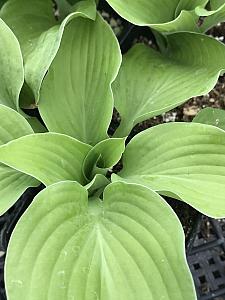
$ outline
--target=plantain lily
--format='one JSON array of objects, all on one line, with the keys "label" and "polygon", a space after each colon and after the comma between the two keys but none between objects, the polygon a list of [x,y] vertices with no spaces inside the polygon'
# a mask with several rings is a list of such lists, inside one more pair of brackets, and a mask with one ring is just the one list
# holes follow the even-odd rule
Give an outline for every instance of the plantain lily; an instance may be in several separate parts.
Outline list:
[{"label": "plantain lily", "polygon": [[[193,96],[201,95],[210,91],[225,68],[225,46],[212,38],[196,32],[170,32],[163,53],[139,44],[122,57],[117,39],[109,26],[95,10],[95,3],[91,1],[57,1],[65,20],[56,20],[50,1],[30,1],[8,0],[1,10],[0,35],[5,44],[5,50],[0,46],[1,75],[0,98],[0,214],[4,213],[28,187],[42,183],[46,186],[37,196],[19,221],[12,235],[7,252],[5,271],[6,289],[8,300],[118,300],[130,299],[135,300],[196,300],[196,295],[192,278],[186,262],[183,230],[178,218],[162,196],[168,196],[187,203],[206,215],[218,218],[225,217],[224,189],[225,185],[225,135],[223,123],[214,120],[222,120],[223,112],[203,112],[191,123],[175,123],[158,125],[138,134],[127,144],[126,139],[133,127],[140,122],[177,106]],[[153,1],[125,1],[108,0],[110,4],[122,15],[140,26],[146,24],[157,30],[169,22],[177,22],[182,14],[196,18],[196,1],[190,1]],[[46,132],[35,131],[21,108],[25,102],[18,100],[25,82],[34,95]],[[121,124],[112,137],[107,134],[115,105],[121,116]],[[141,10],[146,4],[152,11],[152,16]],[[203,9],[208,1],[197,1],[199,8]],[[115,167],[122,159],[122,166],[118,173]],[[17,9],[18,17],[12,14]]]}]

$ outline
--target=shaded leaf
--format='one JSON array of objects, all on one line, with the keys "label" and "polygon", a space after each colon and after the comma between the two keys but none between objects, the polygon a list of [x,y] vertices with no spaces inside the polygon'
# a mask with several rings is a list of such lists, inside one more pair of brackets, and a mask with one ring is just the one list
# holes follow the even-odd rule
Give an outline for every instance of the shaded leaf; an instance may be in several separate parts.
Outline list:
[{"label": "shaded leaf", "polygon": [[118,174],[121,178],[113,174],[113,180],[123,180],[141,184],[149,187],[162,194],[169,195],[177,199],[181,199],[200,211],[205,214],[216,218],[225,217],[225,201],[224,197],[225,181],[225,131],[212,126],[194,123],[167,123],[151,128],[139,134],[128,144],[123,157],[123,170]]},{"label": "shaded leaf", "polygon": [[0,0],[0,8],[4,5],[7,0]]},{"label": "shaded leaf", "polygon": [[82,169],[84,159],[91,148],[91,147],[65,135],[53,133],[40,133],[38,134],[32,134],[12,141],[0,147],[0,161],[9,166],[22,172],[30,175],[38,179],[46,185],[49,185],[64,180],[72,180],[80,182],[82,184],[86,184]]},{"label": "shaded leaf", "polygon": [[168,49],[162,54],[142,44],[135,45],[124,57],[118,76],[113,84],[113,89],[115,101],[115,105],[121,116],[121,123],[116,135],[117,137],[126,136],[135,125],[140,122],[163,113],[181,104],[191,97],[206,94],[214,87],[220,74],[221,70],[225,69],[225,46],[214,39],[201,34],[184,32],[173,34],[168,37]]},{"label": "shaded leaf", "polygon": [[224,0],[210,0],[210,5],[212,9],[217,9],[218,8],[224,4]]},{"label": "shaded leaf", "polygon": [[29,124],[30,124],[32,128],[35,133],[43,133],[47,132],[47,130],[43,124],[35,117],[28,117],[27,120]]},{"label": "shaded leaf", "polygon": [[149,26],[154,29],[161,32],[166,33],[181,31],[198,31],[197,21],[198,17],[195,12],[195,8],[198,6],[204,7],[207,1],[205,0],[190,1],[168,0],[151,0],[153,1],[145,0],[134,1],[132,0],[106,0],[123,18],[136,25],[145,26]]},{"label": "shaded leaf", "polygon": [[101,195],[106,186],[111,182],[103,175],[101,174],[96,174],[90,183],[88,183],[85,187],[87,190],[90,196],[91,196],[97,193],[99,195]]},{"label": "shaded leaf", "polygon": [[79,18],[73,19],[67,26],[65,30],[60,49],[48,73],[43,82],[41,93],[41,99],[39,103],[39,109],[42,117],[49,131],[57,132],[66,134],[76,138],[86,143],[93,145],[107,137],[107,130],[110,123],[113,109],[113,98],[111,90],[111,84],[117,74],[121,60],[119,45],[109,25],[98,15],[95,22],[89,19]]},{"label": "shaded leaf", "polygon": [[0,63],[1,67],[0,78],[0,103],[5,105],[16,110],[19,110],[19,96],[24,80],[23,61],[19,43],[15,36],[8,26],[4,22],[4,21],[0,19],[0,40],[1,38],[0,47]]},{"label": "shaded leaf", "polygon": [[123,138],[109,138],[111,139],[104,140],[100,142],[92,148],[86,157],[84,163],[84,168],[83,166],[84,173],[87,178],[92,179],[96,174],[101,173],[106,174],[106,172],[116,164],[120,159],[125,149],[125,139]]},{"label": "shaded leaf", "polygon": [[209,0],[180,0],[180,1],[176,9],[176,16],[178,16],[182,10],[186,10],[190,11],[194,10],[198,7],[200,7],[204,8],[206,4],[207,4]]},{"label": "shaded leaf", "polygon": [[206,32],[207,31],[214,26],[220,23],[225,21],[225,5],[224,1],[211,1],[211,11],[205,10],[202,12],[198,12],[207,17],[203,19],[205,20],[200,28],[202,32]]},{"label": "shaded leaf", "polygon": [[225,4],[222,5],[215,13],[210,16],[206,17],[206,18],[201,28],[202,32],[206,32],[207,31],[214,26],[220,23],[225,21]]},{"label": "shaded leaf", "polygon": [[6,264],[6,275],[7,293],[10,300],[28,300],[46,299],[50,300],[73,299],[103,299],[122,300],[126,299],[137,300],[156,299],[191,300],[196,300],[191,276],[186,263],[184,248],[184,238],[182,228],[177,218],[172,210],[159,195],[142,186],[120,183],[112,184],[106,188],[103,201],[92,199],[88,204],[87,193],[84,188],[73,182],[62,182],[50,186],[39,194],[20,220],[12,236],[8,250]]},{"label": "shaded leaf", "polygon": [[193,120],[193,122],[198,123],[208,124],[211,125],[221,128],[221,129],[225,130],[225,111],[220,109],[210,108],[206,108],[202,110],[198,113],[198,114]]}]

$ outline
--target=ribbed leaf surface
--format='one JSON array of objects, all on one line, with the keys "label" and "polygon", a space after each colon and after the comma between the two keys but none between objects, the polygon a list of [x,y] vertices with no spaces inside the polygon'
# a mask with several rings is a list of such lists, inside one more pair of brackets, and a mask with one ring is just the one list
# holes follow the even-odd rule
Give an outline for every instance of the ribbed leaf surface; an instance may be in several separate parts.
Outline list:
[{"label": "ribbed leaf surface", "polygon": [[[194,123],[170,123],[157,126],[147,130],[137,135],[128,145],[125,151],[123,159],[123,169],[119,174],[122,179],[147,186],[162,194],[168,195],[186,202],[205,214],[214,217],[225,217],[225,200],[224,196],[225,186],[225,132],[222,130],[213,126]],[[121,178],[117,178],[114,174],[114,180],[121,180]]]},{"label": "ribbed leaf surface", "polygon": [[0,161],[22,172],[30,175],[38,179],[46,185],[49,185],[56,182],[64,180],[73,180],[85,184],[85,179],[83,175],[82,168],[84,159],[91,148],[90,146],[82,143],[70,137],[61,134],[51,133],[42,133],[38,134],[32,134],[15,140],[0,147]]},{"label": "ribbed leaf surface", "polygon": [[195,296],[191,277],[187,267],[184,252],[184,237],[179,221],[171,209],[160,196],[147,188],[136,185],[118,183],[108,186],[105,192],[103,204],[100,200],[92,199],[88,204],[86,191],[76,183],[66,182],[50,186],[38,195],[28,211],[23,215],[14,232],[9,246],[6,264],[6,277],[8,300],[38,300],[42,299],[55,300],[69,299],[90,300],[98,299],[105,300],[123,300],[127,299],[136,300],[157,300],[162,299],[181,300],[195,300]]},{"label": "ribbed leaf surface", "polygon": [[179,105],[188,99],[194,96],[206,94],[213,88],[217,81],[221,70],[225,69],[225,46],[219,42],[211,38],[201,34],[193,33],[176,33],[168,37],[169,46],[165,53],[162,54],[146,46],[140,44],[133,47],[125,56],[118,76],[113,84],[113,89],[115,101],[115,105],[121,116],[122,120],[116,136],[124,136],[128,135],[133,126],[140,122],[165,112]]},{"label": "ribbed leaf surface", "polygon": [[60,49],[46,77],[45,77],[41,91],[41,99],[39,103],[39,107],[42,117],[50,131],[62,133],[72,136],[83,142],[93,145],[107,137],[107,130],[111,119],[113,107],[113,99],[111,89],[111,84],[117,74],[121,61],[121,57],[118,43],[111,29],[102,18],[98,15],[96,21],[82,18],[73,19],[67,26],[65,30]]}]

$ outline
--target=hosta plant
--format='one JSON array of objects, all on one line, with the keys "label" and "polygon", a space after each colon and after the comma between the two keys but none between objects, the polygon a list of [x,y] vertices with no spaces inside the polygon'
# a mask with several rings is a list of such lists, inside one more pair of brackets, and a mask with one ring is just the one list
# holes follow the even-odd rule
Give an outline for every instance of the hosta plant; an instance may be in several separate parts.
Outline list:
[{"label": "hosta plant", "polygon": [[[171,32],[166,38],[166,47],[162,53],[141,44],[136,45],[122,58],[116,37],[109,26],[96,11],[94,1],[82,1],[60,2],[65,19],[56,21],[49,1],[30,1],[8,0],[1,10],[0,35],[4,45],[0,44],[1,77],[0,90],[0,214],[5,213],[28,187],[42,183],[46,186],[38,195],[19,221],[12,235],[7,252],[5,271],[6,288],[8,300],[115,300],[119,299],[146,300],[192,300],[196,299],[193,283],[185,256],[183,229],[178,218],[162,196],[167,196],[189,204],[204,214],[217,218],[225,217],[225,133],[221,125],[216,127],[211,113],[205,112],[192,123],[174,123],[158,125],[138,134],[127,144],[127,137],[134,126],[140,122],[174,108],[191,97],[208,93],[214,86],[220,74],[225,68],[225,45],[199,32]],[[46,127],[40,127],[40,123],[31,121],[21,108],[35,103]],[[115,105],[120,114],[122,123],[111,137],[107,134]],[[199,10],[207,12],[206,1],[198,1]],[[17,6],[18,17],[11,14]]]}]

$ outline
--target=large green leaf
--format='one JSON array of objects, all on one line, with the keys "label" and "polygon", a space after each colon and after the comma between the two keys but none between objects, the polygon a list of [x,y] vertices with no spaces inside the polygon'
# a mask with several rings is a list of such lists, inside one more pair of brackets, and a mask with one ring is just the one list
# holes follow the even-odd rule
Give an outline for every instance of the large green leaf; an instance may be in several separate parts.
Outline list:
[{"label": "large green leaf", "polygon": [[193,123],[171,123],[157,126],[147,130],[137,135],[128,145],[125,151],[123,159],[123,169],[119,174],[120,178],[114,175],[113,180],[123,180],[131,182],[135,182],[149,187],[162,194],[169,195],[175,198],[183,200],[205,214],[217,218],[225,216],[225,199],[224,195],[225,185],[225,132],[218,128],[208,125]]},{"label": "large green leaf", "polygon": [[125,139],[123,138],[109,138],[111,139],[104,140],[100,142],[92,148],[86,157],[84,163],[84,168],[83,166],[84,173],[87,178],[92,179],[96,174],[101,173],[105,174],[108,170],[114,166],[120,159],[125,149]]},{"label": "large green leaf", "polygon": [[41,133],[37,134],[32,134],[12,141],[0,147],[0,161],[22,172],[30,175],[38,179],[46,185],[48,185],[64,180],[72,180],[80,182],[82,184],[86,183],[82,170],[83,163],[84,159],[91,148],[90,146],[82,143],[75,139],[65,135],[54,133]]},{"label": "large green leaf", "polygon": [[95,21],[82,18],[73,19],[68,25],[65,30],[61,45],[54,61],[51,66],[49,71],[43,82],[41,90],[41,99],[39,103],[39,107],[42,118],[50,131],[68,134],[88,144],[95,144],[103,139],[107,138],[107,129],[111,120],[113,105],[113,98],[111,90],[111,84],[117,75],[121,60],[121,57],[118,43],[109,25],[98,15]]},{"label": "large green leaf", "polygon": [[8,106],[14,109],[19,110],[19,96],[24,80],[24,76],[23,61],[19,43],[15,36],[8,26],[4,22],[4,21],[0,19],[0,40],[1,38],[0,47],[0,63],[1,67],[0,78],[0,103]]},{"label": "large green leaf", "polygon": [[[21,173],[7,166],[0,164],[0,216],[13,205],[28,187],[38,185],[38,181],[31,177]],[[12,109],[0,104],[0,146],[12,140],[20,137],[26,135],[33,133],[32,129],[26,120],[18,113]]]},{"label": "large green leaf", "polygon": [[64,29],[68,22],[81,13],[85,17],[95,18],[95,4],[94,0],[86,1],[88,5],[78,7],[79,11],[71,14],[63,21],[61,25],[57,23],[54,14],[52,0],[9,0],[3,7],[0,13],[0,17],[6,22],[16,35],[21,45],[25,63],[25,79],[34,94],[36,102],[39,100],[39,93],[42,81],[58,50],[59,49]]},{"label": "large green leaf", "polygon": [[201,110],[193,120],[193,122],[207,124],[215,126],[225,130],[225,111],[220,109],[210,108],[206,108],[202,110]]},{"label": "large green leaf", "polygon": [[184,32],[173,34],[168,37],[168,49],[162,54],[142,44],[135,45],[124,57],[122,65],[117,78],[113,84],[113,89],[115,101],[115,105],[121,116],[122,120],[116,136],[124,136],[128,135],[133,126],[142,121],[160,114],[169,110],[181,104],[191,97],[208,93],[215,85],[222,69],[225,69],[225,46],[214,39],[201,34]]},{"label": "large green leaf", "polygon": [[103,202],[96,199],[90,200],[88,205],[87,193],[84,188],[73,182],[63,182],[50,186],[40,193],[22,217],[13,233],[8,249],[6,263],[6,284],[8,299],[13,300],[38,300],[42,299],[55,300],[69,299],[90,300],[100,299],[105,300],[157,300],[161,299],[186,300],[196,300],[190,273],[186,263],[184,247],[184,237],[180,223],[172,210],[160,196],[145,187],[130,184],[116,183],[107,187],[104,196]]},{"label": "large green leaf", "polygon": [[144,26],[149,26],[154,29],[161,32],[166,33],[181,31],[198,31],[197,22],[198,18],[195,12],[195,9],[197,6],[204,7],[207,1],[205,0],[189,1],[189,3],[185,0],[181,1],[177,0],[141,0],[137,1],[129,0],[106,0],[122,17],[126,19],[130,22],[137,25]]}]

